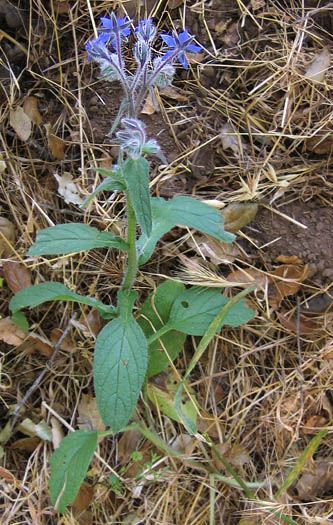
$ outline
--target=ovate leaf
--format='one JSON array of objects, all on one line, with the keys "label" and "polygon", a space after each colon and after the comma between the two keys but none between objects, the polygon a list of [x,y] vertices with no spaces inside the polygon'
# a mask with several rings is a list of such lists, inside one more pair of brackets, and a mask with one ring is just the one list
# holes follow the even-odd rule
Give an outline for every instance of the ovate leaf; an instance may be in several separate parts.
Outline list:
[{"label": "ovate leaf", "polygon": [[141,228],[143,234],[148,236],[151,234],[152,226],[152,219],[151,202],[149,186],[149,165],[147,160],[143,158],[136,160],[130,158],[123,164],[123,175],[126,180],[130,197],[135,213],[137,221]]},{"label": "ovate leaf", "polygon": [[85,431],[79,430],[67,436],[60,444],[59,448],[55,450],[50,460],[51,474],[49,482],[49,486],[51,502],[59,513],[65,513],[66,507],[74,501],[76,496],[85,477],[91,460],[97,446],[98,433],[95,431]]},{"label": "ovate leaf", "polygon": [[142,330],[132,315],[133,303],[137,295],[133,292],[129,294],[119,292],[119,317],[108,323],[98,335],[95,348],[94,367],[94,387],[99,411],[105,425],[110,426],[114,432],[119,431],[129,420],[135,408],[144,378],[146,373],[148,356],[147,342]]},{"label": "ovate leaf", "polygon": [[[181,294],[185,288],[183,284],[172,280],[163,282],[147,299],[140,310],[140,315],[138,322],[142,329],[147,339],[165,325],[168,321],[172,305],[177,296]],[[147,374],[148,378],[157,374],[169,366],[170,362],[168,356],[173,361],[182,349],[186,338],[186,334],[173,330],[163,335],[157,340],[150,344],[148,349],[149,355]]]},{"label": "ovate leaf", "polygon": [[66,254],[88,250],[95,248],[110,247],[123,250],[127,250],[127,245],[125,241],[109,232],[102,232],[97,229],[84,224],[76,223],[70,223],[66,224],[62,224],[47,228],[38,233],[36,242],[29,248],[28,255],[34,256],[43,255]]},{"label": "ovate leaf", "polygon": [[161,198],[152,198],[152,230],[150,235],[143,233],[138,241],[137,246],[139,257],[139,263],[144,264],[151,256],[159,239],[177,224],[198,230],[223,242],[232,242],[234,239],[234,235],[224,231],[222,214],[212,207],[202,202],[190,197],[175,197],[167,201]]},{"label": "ovate leaf", "polygon": [[23,308],[27,307],[32,308],[45,302],[59,300],[70,301],[88,305],[97,309],[102,316],[114,316],[116,312],[115,308],[111,305],[106,305],[96,299],[82,296],[68,289],[67,287],[60,283],[54,282],[46,282],[20,290],[11,300],[9,306],[12,313],[14,314]]},{"label": "ovate leaf", "polygon": [[[169,328],[191,335],[204,335],[207,329],[216,316],[220,311],[228,302],[228,298],[224,297],[219,290],[214,288],[193,287],[186,290],[176,298],[172,306],[168,323]],[[245,299],[231,306],[223,321],[223,325],[238,326],[250,320],[254,316],[254,311],[246,306]]]}]

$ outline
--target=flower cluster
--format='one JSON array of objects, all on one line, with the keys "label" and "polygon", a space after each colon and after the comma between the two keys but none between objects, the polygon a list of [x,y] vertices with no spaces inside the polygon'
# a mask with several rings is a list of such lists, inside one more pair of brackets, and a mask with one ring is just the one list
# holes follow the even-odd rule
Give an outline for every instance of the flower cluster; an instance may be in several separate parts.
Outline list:
[{"label": "flower cluster", "polygon": [[144,136],[143,125],[138,124],[137,115],[149,91],[153,95],[154,86],[163,88],[171,84],[175,73],[174,63],[177,59],[184,68],[188,70],[187,52],[196,53],[200,51],[201,47],[193,43],[194,39],[186,30],[177,34],[174,30],[172,35],[161,34],[161,38],[166,47],[164,54],[152,60],[152,43],[156,36],[156,27],[151,19],[141,20],[134,32],[136,39],[133,51],[133,55],[137,64],[137,69],[133,75],[128,74],[125,68],[122,52],[122,45],[130,34],[130,26],[132,21],[124,17],[118,17],[112,12],[109,18],[105,17],[101,18],[102,27],[98,30],[98,37],[90,41],[86,46],[89,61],[94,60],[99,63],[103,79],[110,81],[118,80],[122,85],[124,92],[124,98],[110,135],[121,120],[124,129],[117,133],[119,143],[126,153],[134,158],[148,152],[162,156],[156,141],[146,141]]}]

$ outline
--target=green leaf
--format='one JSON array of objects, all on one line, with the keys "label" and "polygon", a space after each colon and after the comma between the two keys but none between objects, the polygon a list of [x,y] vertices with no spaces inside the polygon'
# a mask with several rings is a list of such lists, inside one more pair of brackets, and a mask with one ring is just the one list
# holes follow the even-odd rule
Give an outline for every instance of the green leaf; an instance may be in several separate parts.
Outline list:
[{"label": "green leaf", "polygon": [[[228,303],[228,299],[221,294],[220,289],[199,287],[193,287],[186,290],[176,298],[172,306],[168,323],[168,327],[190,335],[203,335],[220,310]],[[250,320],[255,312],[247,307],[245,299],[231,306],[221,325],[226,324],[234,327],[242,324]]]},{"label": "green leaf", "polygon": [[47,228],[38,233],[36,242],[29,248],[28,255],[34,256],[43,255],[66,254],[88,250],[95,248],[108,247],[117,248],[123,250],[127,250],[127,243],[122,239],[109,232],[102,232],[97,229],[84,224],[76,223],[69,223],[67,224],[62,224]]},{"label": "green leaf", "polygon": [[158,376],[158,383],[155,383],[154,380],[148,382],[147,387],[147,392],[149,400],[164,414],[174,420],[182,423],[185,415],[186,420],[190,421],[191,425],[195,427],[197,418],[196,402],[194,396],[194,390],[187,384],[187,391],[191,396],[191,400],[185,390],[181,392],[181,401],[182,413],[180,417],[175,406],[175,395],[178,389],[178,382],[172,372],[168,373],[164,372]]},{"label": "green leaf", "polygon": [[[158,286],[155,292],[151,293],[140,309],[140,315],[138,322],[142,329],[147,339],[154,333],[161,329],[168,321],[172,305],[177,296],[185,290],[184,284],[170,280],[165,282]],[[149,358],[147,372],[147,378],[151,377],[157,374],[169,366],[170,362],[166,353],[166,351],[172,361],[177,357],[178,353],[182,350],[186,337],[183,333],[172,330],[149,345]]]},{"label": "green leaf", "polygon": [[137,221],[141,228],[143,234],[147,236],[151,235],[152,225],[152,219],[151,202],[149,184],[149,166],[148,161],[144,158],[140,158],[136,160],[129,158],[124,164],[122,168],[124,177],[127,183],[130,198],[134,209]]},{"label": "green leaf", "polygon": [[[108,178],[102,181],[96,189],[92,192],[88,198],[80,207],[84,210],[90,203],[94,198],[98,194],[103,191],[111,191],[122,190],[126,189],[126,187],[124,183],[119,180]],[[106,170],[100,170],[103,171],[108,171]],[[98,169],[95,171],[99,171]]]},{"label": "green leaf", "polygon": [[94,387],[99,411],[105,425],[110,426],[114,432],[119,431],[128,421],[132,415],[146,374],[148,355],[147,342],[142,330],[132,315],[133,304],[137,294],[133,292],[127,293],[121,291],[118,295],[119,305],[119,317],[108,323],[98,335],[95,348],[94,367]]},{"label": "green leaf", "polygon": [[11,318],[12,322],[20,329],[24,331],[29,331],[29,324],[25,316],[25,315],[18,311],[19,312],[14,313]]},{"label": "green leaf", "polygon": [[89,297],[85,297],[69,290],[67,287],[60,283],[54,282],[47,282],[32,286],[31,286],[21,290],[11,299],[9,307],[13,314],[26,307],[32,308],[45,302],[59,300],[76,302],[94,307],[99,311],[101,315],[106,314],[114,317],[116,314],[116,309],[111,305],[105,305],[100,301]]},{"label": "green leaf", "polygon": [[193,198],[192,197],[175,197],[167,201],[161,198],[155,198],[151,199],[152,205],[152,230],[150,236],[143,232],[137,243],[137,247],[139,256],[139,265],[144,264],[151,256],[159,239],[172,228],[178,224],[194,229],[211,236],[223,242],[231,242],[235,239],[234,235],[224,231],[223,224],[223,218],[220,212],[206,204]]},{"label": "green leaf", "polygon": [[97,446],[98,433],[95,431],[87,431],[79,430],[65,437],[53,454],[50,460],[51,474],[49,482],[49,486],[51,502],[59,513],[64,514],[67,506],[73,502],[87,473],[90,462]]}]

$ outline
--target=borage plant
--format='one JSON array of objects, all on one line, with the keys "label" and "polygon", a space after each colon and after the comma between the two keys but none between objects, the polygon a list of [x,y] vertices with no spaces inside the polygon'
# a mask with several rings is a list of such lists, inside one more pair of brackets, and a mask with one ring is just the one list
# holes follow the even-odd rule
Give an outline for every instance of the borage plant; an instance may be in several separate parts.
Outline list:
[{"label": "borage plant", "polygon": [[[166,369],[183,347],[186,335],[203,336],[183,380],[174,391],[175,395],[172,408],[165,408],[167,414],[185,425],[190,433],[196,432],[195,420],[198,410],[190,389],[186,385],[186,379],[214,335],[225,324],[237,326],[251,319],[253,314],[242,299],[244,291],[229,301],[218,289],[201,287],[186,288],[182,283],[172,280],[164,282],[151,294],[134,317],[133,308],[139,292],[133,290],[139,267],[149,260],[159,239],[176,225],[196,229],[223,242],[232,242],[235,236],[224,231],[222,214],[207,204],[186,196],[169,199],[151,198],[149,187],[149,165],[145,155],[154,155],[167,162],[156,140],[147,138],[144,124],[136,117],[149,91],[154,99],[154,89],[171,84],[175,71],[174,64],[177,59],[183,67],[188,68],[186,52],[197,53],[201,48],[193,43],[194,38],[186,31],[160,36],[167,47],[161,56],[152,58],[152,43],[156,36],[156,28],[151,20],[141,21],[135,32],[136,40],[133,51],[137,67],[133,75],[126,73],[122,49],[123,43],[130,33],[130,21],[112,14],[110,18],[101,18],[102,26],[98,36],[87,44],[88,59],[99,63],[102,79],[121,82],[124,97],[110,135],[120,125],[115,138],[120,150],[118,161],[112,171],[97,170],[106,177],[84,205],[87,205],[100,191],[123,191],[126,197],[127,217],[127,238],[123,239],[85,224],[69,223],[46,228],[37,235],[37,240],[27,253],[31,256],[66,254],[105,247],[121,250],[127,254],[127,268],[114,305],[105,304],[96,299],[77,294],[59,282],[45,282],[22,290],[11,300],[10,307],[17,324],[22,322],[23,316],[19,311],[25,307],[34,307],[48,301],[72,301],[96,308],[103,318],[109,320],[97,337],[94,355],[94,389],[101,418],[109,430],[102,433],[95,431],[75,431],[66,437],[51,458],[50,490],[52,503],[60,513],[64,513],[68,504],[72,503],[86,474],[99,439],[135,427],[164,451],[170,450],[152,428],[134,423],[126,427],[134,411],[143,383],[145,401],[150,397],[148,379]],[[190,402],[190,411],[183,401],[183,388]]]}]

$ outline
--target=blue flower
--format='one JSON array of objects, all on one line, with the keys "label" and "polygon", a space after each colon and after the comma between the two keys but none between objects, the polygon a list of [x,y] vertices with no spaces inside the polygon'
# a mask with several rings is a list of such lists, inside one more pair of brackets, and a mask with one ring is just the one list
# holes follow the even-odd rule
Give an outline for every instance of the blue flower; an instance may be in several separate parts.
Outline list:
[{"label": "blue flower", "polygon": [[105,45],[104,39],[100,35],[99,37],[88,42],[85,47],[88,54],[88,62],[89,62],[94,59],[94,60],[99,61],[104,60],[108,60],[109,54],[109,53]]},{"label": "blue flower", "polygon": [[192,43],[195,37],[189,34],[187,30],[178,34],[173,30],[173,36],[166,34],[160,34],[163,41],[168,47],[169,50],[167,52],[163,57],[163,61],[167,60],[171,57],[177,58],[184,68],[188,70],[188,62],[186,56],[186,52],[195,53],[199,52],[202,48]]},{"label": "blue flower", "polygon": [[137,34],[138,38],[143,40],[144,42],[149,43],[153,40],[156,34],[156,28],[154,24],[153,23],[152,19],[147,19],[149,20],[141,20],[138,27],[135,28],[135,33]]},{"label": "blue flower", "polygon": [[102,17],[101,20],[103,28],[98,30],[101,32],[99,38],[106,43],[110,40],[112,40],[112,44],[115,48],[117,47],[116,40],[116,35],[118,34],[120,39],[125,38],[130,34],[130,30],[131,20],[127,20],[126,17],[122,18],[117,16],[112,12],[110,18]]}]

